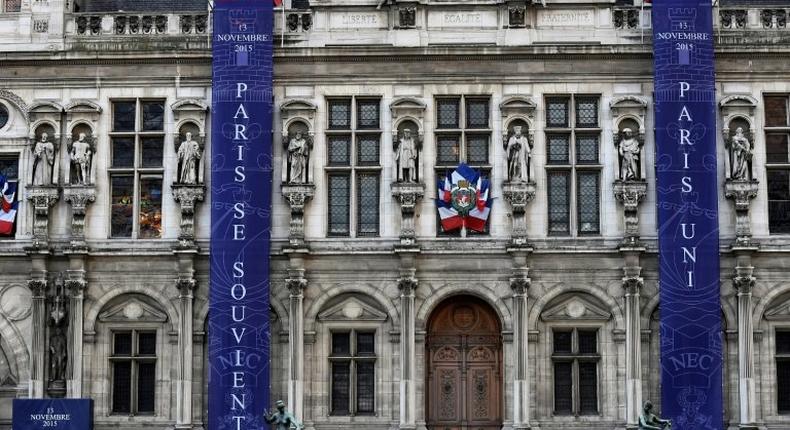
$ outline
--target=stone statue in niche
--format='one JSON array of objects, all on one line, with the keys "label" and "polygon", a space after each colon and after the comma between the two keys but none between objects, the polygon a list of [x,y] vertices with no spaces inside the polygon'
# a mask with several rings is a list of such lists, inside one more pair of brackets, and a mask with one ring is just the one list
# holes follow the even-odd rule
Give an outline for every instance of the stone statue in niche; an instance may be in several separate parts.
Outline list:
[{"label": "stone statue in niche", "polygon": [[639,166],[641,154],[641,144],[630,128],[624,128],[621,133],[620,140],[618,144],[618,152],[620,160],[620,179],[624,181],[641,179]]},{"label": "stone statue in niche", "polygon": [[418,152],[420,144],[419,139],[413,136],[411,128],[404,128],[395,141],[395,158],[398,167],[397,178],[397,182],[417,182],[417,164]]},{"label": "stone statue in niche", "polygon": [[74,184],[86,185],[90,184],[90,177],[93,152],[91,148],[90,138],[86,134],[81,132],[78,136],[78,140],[72,144],[72,147],[70,153],[71,161],[75,174],[72,178],[71,182]]},{"label": "stone statue in niche", "polygon": [[308,183],[308,164],[311,148],[312,150],[312,141],[309,136],[305,136],[303,132],[298,131],[288,136],[286,148],[287,152],[289,172],[288,183]]},{"label": "stone statue in niche", "polygon": [[178,181],[182,184],[197,184],[199,176],[198,172],[199,164],[201,157],[201,151],[200,146],[192,137],[192,132],[186,132],[184,141],[179,146],[177,154],[178,158]]},{"label": "stone statue in niche", "polygon": [[33,148],[33,172],[32,185],[43,186],[52,185],[53,179],[53,174],[55,158],[55,148],[53,143],[49,141],[49,135],[45,131],[41,136],[40,140],[36,142]]},{"label": "stone statue in niche", "polygon": [[750,168],[752,156],[752,149],[749,139],[744,135],[744,131],[742,127],[737,127],[734,134],[730,139],[728,144],[730,157],[731,177],[734,180],[750,180]]},{"label": "stone statue in niche", "polygon": [[532,178],[529,170],[531,154],[530,142],[526,136],[522,134],[522,126],[513,126],[513,130],[505,145],[508,163],[508,179],[513,182],[529,182]]}]

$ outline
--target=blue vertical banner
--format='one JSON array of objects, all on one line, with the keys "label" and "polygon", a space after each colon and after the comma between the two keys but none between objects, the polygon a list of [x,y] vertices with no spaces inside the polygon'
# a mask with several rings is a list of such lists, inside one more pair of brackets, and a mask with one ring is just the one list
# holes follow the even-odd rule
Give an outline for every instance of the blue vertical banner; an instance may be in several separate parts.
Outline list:
[{"label": "blue vertical banner", "polygon": [[214,4],[213,31],[212,129],[211,154],[211,218],[209,342],[209,430],[258,430],[267,428],[262,416],[269,403],[269,358],[270,332],[269,309],[269,265],[272,175],[272,96],[273,48],[272,42],[273,8],[272,0],[216,0]]},{"label": "blue vertical banner", "polygon": [[671,419],[675,430],[723,429],[721,313],[719,277],[718,190],[717,181],[715,79],[711,0],[654,0],[652,8],[655,79],[657,194],[659,232],[659,265],[662,407],[662,415]]}]

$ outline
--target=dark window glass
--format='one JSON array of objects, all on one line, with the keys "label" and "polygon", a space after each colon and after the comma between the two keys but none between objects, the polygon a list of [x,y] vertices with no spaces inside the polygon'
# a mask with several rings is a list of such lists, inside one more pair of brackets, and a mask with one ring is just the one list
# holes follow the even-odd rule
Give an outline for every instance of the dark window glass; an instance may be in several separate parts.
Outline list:
[{"label": "dark window glass", "polygon": [[769,228],[771,233],[790,233],[790,171],[771,169],[767,171],[768,192]]},{"label": "dark window glass", "polygon": [[776,367],[777,365],[777,394],[778,412],[782,414],[790,414],[790,360],[777,360]]},{"label": "dark window glass", "polygon": [[554,331],[553,333],[554,353],[572,353],[572,331]]},{"label": "dark window glass", "polygon": [[351,100],[331,100],[329,103],[329,129],[350,129],[351,125]]},{"label": "dark window glass", "polygon": [[547,136],[548,144],[548,164],[569,164],[569,135],[565,134],[552,134]]},{"label": "dark window glass", "polygon": [[331,413],[338,415],[349,414],[350,398],[350,362],[333,362],[331,365],[332,396],[331,405]]},{"label": "dark window glass", "polygon": [[573,365],[572,362],[554,362],[554,402],[555,414],[560,415],[568,415],[572,413],[572,385],[573,373],[572,369]]},{"label": "dark window glass", "polygon": [[467,135],[467,163],[472,164],[488,164],[488,156],[489,150],[488,135]]},{"label": "dark window glass", "polygon": [[142,131],[162,131],[164,128],[164,103],[160,101],[153,102],[143,102],[142,105],[143,116]]},{"label": "dark window glass", "polygon": [[357,355],[374,355],[374,333],[357,333]]},{"label": "dark window glass", "polygon": [[566,98],[549,98],[547,101],[547,118],[546,122],[548,127],[568,127],[569,123],[568,116],[569,118],[569,100]]},{"label": "dark window glass", "polygon": [[350,333],[346,332],[344,333],[332,333],[332,354],[342,356],[351,356],[350,341]]},{"label": "dark window glass", "polygon": [[780,127],[788,125],[787,97],[783,96],[766,96],[764,100],[765,104],[766,126],[771,127]]},{"label": "dark window glass", "polygon": [[488,128],[489,124],[489,104],[488,100],[479,100],[469,99],[466,103],[467,107],[466,116],[467,128]]},{"label": "dark window glass", "polygon": [[112,166],[115,168],[130,168],[134,167],[134,159],[135,155],[134,142],[134,137],[125,138],[112,138]]},{"label": "dark window glass", "polygon": [[22,0],[5,0],[5,6],[4,11],[7,12],[20,12],[21,10],[21,4]]},{"label": "dark window glass", "polygon": [[579,362],[579,398],[580,414],[585,415],[594,415],[598,413],[597,404],[597,362]]},{"label": "dark window glass", "polygon": [[576,135],[576,156],[578,164],[598,164],[599,146],[599,139],[597,135]]},{"label": "dark window glass", "polygon": [[357,393],[357,413],[367,413],[369,414],[374,412],[374,388],[375,384],[374,373],[374,363],[369,361],[358,361],[356,367]]},{"label": "dark window glass", "polygon": [[340,136],[329,136],[329,165],[333,166],[348,165],[350,164],[350,136],[344,135]]},{"label": "dark window glass", "polygon": [[113,131],[118,132],[131,132],[135,131],[136,102],[132,101],[126,102],[113,102]]},{"label": "dark window glass", "polygon": [[377,174],[365,174],[358,176],[357,181],[358,188],[357,196],[358,200],[357,205],[358,236],[377,236],[379,227],[379,178]]},{"label": "dark window glass", "polygon": [[597,127],[598,123],[598,98],[576,98],[576,127],[584,127],[588,128]]},{"label": "dark window glass", "polygon": [[437,137],[437,163],[442,165],[447,164],[456,164],[459,160],[459,140],[458,136],[443,135]]},{"label": "dark window glass", "polygon": [[341,236],[350,234],[349,225],[350,183],[349,176],[346,174],[340,175],[334,174],[329,176],[329,233],[331,235]]},{"label": "dark window glass", "polygon": [[118,332],[114,334],[113,356],[132,356],[132,332]]},{"label": "dark window glass", "polygon": [[162,137],[146,137],[141,139],[141,167],[162,167],[163,163],[163,151],[164,145]]},{"label": "dark window glass", "polygon": [[156,355],[156,332],[144,332],[138,334],[138,355]]},{"label": "dark window glass", "polygon": [[790,354],[790,331],[776,331],[776,354]]},{"label": "dark window glass", "polygon": [[459,99],[437,99],[437,118],[438,128],[455,129],[459,128]]},{"label": "dark window glass", "polygon": [[112,412],[117,413],[131,413],[131,370],[132,364],[130,361],[113,363],[112,408]]},{"label": "dark window glass", "polygon": [[597,233],[599,229],[599,176],[598,172],[578,172],[577,201],[579,233]]},{"label": "dark window glass", "polygon": [[768,163],[788,163],[788,134],[784,133],[779,134],[775,133],[766,134],[766,157]]},{"label": "dark window glass", "polygon": [[378,129],[380,121],[379,116],[379,106],[380,104],[378,100],[357,100],[357,128],[364,129]]},{"label": "dark window glass", "polygon": [[593,354],[597,353],[597,331],[583,331],[579,330],[578,333],[578,352],[582,354]]},{"label": "dark window glass", "polygon": [[141,238],[160,238],[162,233],[162,179],[158,177],[153,178],[144,178],[140,180],[139,236]]},{"label": "dark window glass", "polygon": [[379,135],[358,135],[357,140],[357,165],[379,165],[379,150],[380,146],[379,139]]},{"label": "dark window glass", "polygon": [[4,154],[0,158],[0,174],[6,177],[7,180],[11,182],[16,182],[18,179],[18,158],[14,156],[9,157]]},{"label": "dark window glass", "polygon": [[155,363],[142,362],[138,364],[137,387],[137,413],[154,413],[155,387]]},{"label": "dark window glass", "polygon": [[0,128],[2,128],[8,123],[9,117],[9,113],[7,109],[4,105],[0,104]]},{"label": "dark window glass", "polygon": [[112,204],[111,211],[111,237],[131,237],[134,211],[134,178],[131,176],[112,176],[111,181]]},{"label": "dark window glass", "polygon": [[549,233],[569,233],[569,181],[570,173],[566,171],[552,171],[548,173],[549,185]]}]

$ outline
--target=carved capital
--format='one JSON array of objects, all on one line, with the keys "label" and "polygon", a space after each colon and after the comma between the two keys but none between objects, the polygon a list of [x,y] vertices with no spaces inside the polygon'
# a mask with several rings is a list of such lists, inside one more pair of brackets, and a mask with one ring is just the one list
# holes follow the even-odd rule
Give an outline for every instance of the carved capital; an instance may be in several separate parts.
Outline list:
[{"label": "carved capital", "polygon": [[94,202],[96,197],[96,191],[95,186],[70,185],[64,187],[64,200],[72,206],[72,211],[81,211],[83,214],[88,205]]},{"label": "carved capital", "polygon": [[746,275],[740,275],[733,277],[733,283],[736,289],[739,294],[751,294],[755,284],[756,278],[752,276]]},{"label": "carved capital", "polygon": [[200,184],[174,184],[171,186],[174,200],[180,205],[181,213],[181,218],[179,234],[179,248],[188,248],[193,246],[196,234],[195,232],[194,219],[196,207],[197,203],[204,201],[206,189],[204,185]]},{"label": "carved capital", "polygon": [[401,245],[413,245],[416,241],[416,233],[414,219],[416,208],[420,200],[424,197],[425,187],[424,183],[406,182],[396,182],[391,185],[392,195],[399,203],[402,217],[400,239]]},{"label": "carved capital", "polygon": [[627,295],[634,295],[639,294],[644,284],[643,278],[639,276],[627,276],[622,278],[623,286]]},{"label": "carved capital", "polygon": [[510,278],[510,287],[513,291],[515,295],[519,296],[528,294],[528,291],[531,285],[531,279],[525,276],[515,276]]},{"label": "carved capital", "polygon": [[290,277],[285,279],[286,285],[291,295],[295,297],[299,296],[303,296],[304,292],[308,285],[307,279],[301,276],[299,277]]},{"label": "carved capital", "polygon": [[31,291],[34,298],[42,298],[42,299],[46,297],[46,292],[48,284],[47,279],[29,279],[28,282],[28,287]]},{"label": "carved capital", "polygon": [[407,295],[412,295],[418,286],[418,281],[416,277],[412,276],[402,276],[397,280],[398,284],[398,288],[402,294]]},{"label": "carved capital", "polygon": [[512,226],[511,241],[513,246],[518,247],[523,247],[528,246],[527,233],[526,206],[535,198],[536,192],[536,186],[535,182],[509,181],[503,184],[503,194],[506,201],[510,204],[512,211]]},{"label": "carved capital", "polygon": [[315,194],[315,185],[311,183],[296,184],[292,183],[283,183],[281,189],[283,196],[288,202],[291,212],[291,217],[289,227],[289,243],[293,246],[300,246],[304,245],[304,212],[306,204],[312,199]]},{"label": "carved capital", "polygon": [[176,279],[175,284],[180,293],[181,297],[188,297],[192,295],[197,286],[197,283],[195,279],[190,277],[180,277]]},{"label": "carved capital", "polygon": [[632,180],[626,181],[616,180],[613,185],[614,194],[617,200],[623,204],[623,212],[625,231],[624,239],[623,243],[630,246],[639,245],[639,218],[638,211],[639,205],[645,197],[647,193],[647,182],[640,180]]},{"label": "carved capital", "polygon": [[736,180],[728,179],[725,183],[725,197],[729,199],[733,200],[735,206],[736,226],[736,246],[751,246],[751,225],[749,213],[751,202],[757,195],[758,191],[758,181],[754,180]]},{"label": "carved capital", "polygon": [[83,279],[67,279],[64,283],[66,289],[70,292],[70,296],[74,298],[81,298],[84,292],[87,287],[87,281]]}]

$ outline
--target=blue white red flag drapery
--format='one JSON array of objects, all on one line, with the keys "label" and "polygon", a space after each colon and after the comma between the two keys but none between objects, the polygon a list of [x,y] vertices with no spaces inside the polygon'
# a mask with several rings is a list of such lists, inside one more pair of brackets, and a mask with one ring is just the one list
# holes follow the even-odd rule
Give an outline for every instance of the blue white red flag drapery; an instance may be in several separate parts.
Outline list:
[{"label": "blue white red flag drapery", "polygon": [[13,233],[18,204],[15,197],[17,187],[16,183],[9,182],[5,176],[0,175],[0,191],[2,194],[2,200],[0,203],[0,235],[4,235],[7,236]]},{"label": "blue white red flag drapery", "polygon": [[453,172],[448,174],[437,182],[438,191],[437,206],[443,231],[452,231],[464,227],[479,232],[484,232],[490,211],[492,202],[490,194],[490,181],[483,178],[481,174],[468,166],[462,163]]}]

